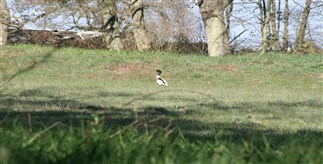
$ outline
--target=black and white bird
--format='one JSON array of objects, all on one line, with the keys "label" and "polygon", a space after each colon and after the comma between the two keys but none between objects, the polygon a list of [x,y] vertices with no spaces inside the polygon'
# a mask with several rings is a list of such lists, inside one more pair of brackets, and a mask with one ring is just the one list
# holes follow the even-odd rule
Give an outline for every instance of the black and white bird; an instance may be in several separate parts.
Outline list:
[{"label": "black and white bird", "polygon": [[156,81],[158,84],[159,85],[163,85],[168,86],[168,85],[167,81],[162,78],[161,78],[160,74],[161,76],[161,70],[157,69],[159,70],[156,70],[157,75],[156,76]]},{"label": "black and white bird", "polygon": [[202,3],[203,5],[203,0],[194,0],[195,5],[198,5],[196,6],[201,7]]}]

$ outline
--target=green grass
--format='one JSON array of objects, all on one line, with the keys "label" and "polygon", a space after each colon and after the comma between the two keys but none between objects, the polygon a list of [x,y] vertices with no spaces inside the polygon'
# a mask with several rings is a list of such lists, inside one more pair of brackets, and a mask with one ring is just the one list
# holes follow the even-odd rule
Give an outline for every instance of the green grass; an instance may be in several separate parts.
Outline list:
[{"label": "green grass", "polygon": [[[322,83],[323,67],[322,54],[300,55],[274,53],[262,54],[250,54],[217,58],[194,55],[183,55],[160,52],[123,52],[69,48],[58,49],[33,45],[9,45],[1,48],[0,61],[2,74],[0,96],[0,159],[10,163],[61,162],[70,163],[75,160],[84,163],[99,163],[106,161],[113,163],[273,163],[323,163],[323,134]],[[158,86],[155,81],[155,71],[158,67],[163,71],[162,76],[169,82],[169,87]]]}]

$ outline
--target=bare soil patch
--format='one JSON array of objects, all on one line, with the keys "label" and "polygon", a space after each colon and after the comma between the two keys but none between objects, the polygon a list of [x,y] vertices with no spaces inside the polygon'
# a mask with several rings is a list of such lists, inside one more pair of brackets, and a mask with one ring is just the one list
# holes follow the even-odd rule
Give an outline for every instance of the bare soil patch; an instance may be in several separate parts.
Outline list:
[{"label": "bare soil patch", "polygon": [[151,63],[132,62],[128,63],[116,64],[109,64],[103,65],[100,69],[106,72],[112,73],[113,74],[117,76],[126,76],[131,74],[142,75],[149,75],[155,73],[155,71],[158,67],[158,64],[153,62]]}]

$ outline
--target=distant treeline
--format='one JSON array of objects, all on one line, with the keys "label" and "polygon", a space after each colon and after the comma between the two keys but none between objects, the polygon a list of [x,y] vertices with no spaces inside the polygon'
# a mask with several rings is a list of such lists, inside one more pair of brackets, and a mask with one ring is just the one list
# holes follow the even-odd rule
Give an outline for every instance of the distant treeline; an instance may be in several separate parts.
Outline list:
[{"label": "distant treeline", "polygon": [[103,41],[102,35],[96,35],[98,36],[92,35],[81,36],[76,32],[61,31],[53,30],[11,30],[9,33],[8,38],[8,42],[12,44],[19,43],[39,44],[42,45],[53,45],[59,47],[73,47],[94,48],[105,48],[105,44],[104,46]]},{"label": "distant treeline", "polygon": [[[62,31],[54,30],[33,30],[22,29],[18,30],[9,30],[8,41],[11,44],[25,43],[29,44],[52,45],[58,47],[76,47],[94,49],[106,49],[104,41],[104,35],[101,33],[97,33],[93,32],[91,33],[87,32],[81,33],[83,32]],[[207,43],[193,43],[188,40],[182,39],[181,38],[182,42],[153,42],[150,50],[158,50],[171,51],[181,53],[196,53],[204,55],[208,54],[207,53]],[[127,50],[136,50],[135,44],[130,40],[124,39],[124,43]]]}]

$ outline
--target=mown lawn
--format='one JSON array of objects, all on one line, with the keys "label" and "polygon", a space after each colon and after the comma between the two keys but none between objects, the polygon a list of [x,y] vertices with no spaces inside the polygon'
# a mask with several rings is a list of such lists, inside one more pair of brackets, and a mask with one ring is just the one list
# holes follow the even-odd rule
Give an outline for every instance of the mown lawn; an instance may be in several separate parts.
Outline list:
[{"label": "mown lawn", "polygon": [[[217,58],[194,55],[187,55],[164,52],[122,52],[68,48],[59,49],[32,45],[7,45],[0,50],[1,77],[0,100],[0,159],[6,163],[70,163],[74,162],[85,163],[257,163],[323,163],[323,83],[323,54],[304,55],[272,53],[262,55],[258,53]],[[158,86],[155,80],[155,69],[163,70],[162,77],[168,81],[169,87]]]}]

